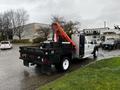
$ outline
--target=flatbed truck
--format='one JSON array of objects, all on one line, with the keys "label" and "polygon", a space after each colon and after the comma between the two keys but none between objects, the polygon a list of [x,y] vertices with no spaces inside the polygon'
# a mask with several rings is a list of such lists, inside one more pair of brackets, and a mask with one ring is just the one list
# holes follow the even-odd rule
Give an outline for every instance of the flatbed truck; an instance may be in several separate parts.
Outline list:
[{"label": "flatbed truck", "polygon": [[24,46],[20,47],[20,51],[19,49],[20,55],[20,59],[22,59],[25,66],[35,65],[42,66],[50,66],[50,68],[53,64],[55,66],[57,70],[63,71],[67,71],[69,69],[71,61],[75,58],[81,59],[83,58],[90,57],[92,54],[95,59],[97,57],[98,49],[96,45],[89,39],[89,36],[86,36],[82,33],[76,33],[72,34],[71,38],[67,35],[62,27],[59,23],[56,22],[51,25],[52,29],[51,33],[49,35],[48,39],[40,44],[41,45],[35,46]]}]

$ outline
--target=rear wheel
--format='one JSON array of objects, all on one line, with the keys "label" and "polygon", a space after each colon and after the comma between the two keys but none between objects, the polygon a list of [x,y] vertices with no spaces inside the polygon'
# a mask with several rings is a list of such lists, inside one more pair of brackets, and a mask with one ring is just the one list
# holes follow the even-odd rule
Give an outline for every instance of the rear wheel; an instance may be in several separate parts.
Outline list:
[{"label": "rear wheel", "polygon": [[68,57],[64,57],[59,64],[56,65],[56,69],[59,71],[67,71],[69,69],[70,65],[70,59]]}]

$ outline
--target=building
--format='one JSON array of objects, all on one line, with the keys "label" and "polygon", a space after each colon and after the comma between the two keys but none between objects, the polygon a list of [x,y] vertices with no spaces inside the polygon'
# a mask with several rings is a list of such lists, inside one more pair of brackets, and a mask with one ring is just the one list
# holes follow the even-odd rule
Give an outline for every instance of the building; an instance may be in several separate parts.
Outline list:
[{"label": "building", "polygon": [[118,29],[111,29],[107,27],[103,28],[99,28],[87,29],[83,29],[84,34],[88,36],[89,36],[89,38],[93,41],[98,41],[96,42],[103,41],[107,40],[111,38],[112,39],[120,39],[120,30]]},{"label": "building", "polygon": [[103,31],[101,35],[102,36],[104,41],[107,40],[111,40],[120,39],[120,30],[118,29],[112,29],[104,31]]},{"label": "building", "polygon": [[93,41],[100,41],[102,32],[110,30],[108,27],[104,27],[106,28],[97,28],[87,29],[83,29],[83,33],[87,36],[89,36],[89,38]]},{"label": "building", "polygon": [[[30,39],[31,40],[38,37],[43,37],[44,35],[41,30],[41,34],[40,31],[38,33],[38,29],[42,28],[43,27],[49,27],[49,25],[48,24],[36,23],[30,23],[32,24],[28,24],[24,26],[24,29],[21,35],[22,35],[22,39]],[[19,39],[19,37],[15,35],[14,34],[13,39]]]}]

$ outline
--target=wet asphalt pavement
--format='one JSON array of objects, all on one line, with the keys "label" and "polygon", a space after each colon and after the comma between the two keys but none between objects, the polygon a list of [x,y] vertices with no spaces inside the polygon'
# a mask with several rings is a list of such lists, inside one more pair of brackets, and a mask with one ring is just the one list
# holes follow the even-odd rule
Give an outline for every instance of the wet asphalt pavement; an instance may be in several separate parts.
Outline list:
[{"label": "wet asphalt pavement", "polygon": [[[40,86],[45,84],[58,78],[72,71],[89,63],[95,60],[91,59],[80,60],[78,63],[78,61],[73,63],[72,66],[68,72],[64,73],[59,73],[55,71],[55,72],[50,75],[48,75],[41,73],[40,69],[39,68],[35,68],[34,66],[28,68],[28,67],[23,66],[22,60],[19,59],[19,45],[13,45],[13,49],[9,50],[7,50],[1,51],[0,49],[0,90],[34,90]],[[101,50],[100,51],[98,55],[98,60],[105,58],[107,58],[120,55],[120,50],[107,51]]]}]

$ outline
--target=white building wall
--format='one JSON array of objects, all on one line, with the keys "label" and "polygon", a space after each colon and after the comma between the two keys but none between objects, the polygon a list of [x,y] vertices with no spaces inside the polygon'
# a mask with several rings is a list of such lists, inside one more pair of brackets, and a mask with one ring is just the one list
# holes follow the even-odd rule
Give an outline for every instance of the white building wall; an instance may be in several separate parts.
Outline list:
[{"label": "white building wall", "polygon": [[[33,23],[25,25],[24,30],[22,34],[22,39],[33,39],[41,36],[42,35],[44,34],[39,34],[37,33],[37,29],[40,29],[42,27],[48,27],[50,26],[46,24],[36,23]],[[15,35],[14,35],[13,39],[19,39],[19,37]]]},{"label": "white building wall", "polygon": [[[89,38],[93,38],[91,39],[98,41],[96,40],[101,39],[102,36],[105,36],[105,40],[109,39],[109,38],[113,39],[112,38],[116,39],[120,39],[120,30],[115,29],[111,29],[107,27],[105,28],[100,28],[88,29],[84,29],[83,32],[88,35],[92,37]],[[96,31],[96,32],[100,34],[97,35],[96,33],[96,35],[92,32]],[[112,32],[113,34],[108,34],[110,33]],[[107,34],[103,34],[105,33],[109,33]]]}]

